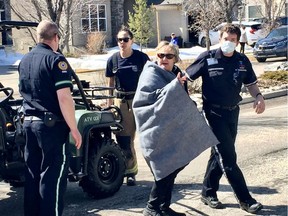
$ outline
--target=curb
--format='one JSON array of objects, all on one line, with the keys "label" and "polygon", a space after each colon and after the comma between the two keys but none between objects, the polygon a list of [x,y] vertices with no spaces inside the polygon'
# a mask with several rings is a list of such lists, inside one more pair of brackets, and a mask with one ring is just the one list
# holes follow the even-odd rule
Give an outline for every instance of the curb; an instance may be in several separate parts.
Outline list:
[{"label": "curb", "polygon": [[[263,93],[265,100],[271,99],[279,97],[282,97],[287,95],[288,89],[284,89],[280,90],[267,93]],[[238,104],[240,107],[240,105],[244,105],[249,103],[253,103],[255,100],[255,98],[250,96],[251,97],[247,96],[248,97],[244,97]],[[191,97],[191,99],[195,101],[197,104],[198,110],[201,111],[202,111],[202,101],[201,97],[199,98],[195,97]],[[199,101],[197,100],[198,98],[199,100]]]},{"label": "curb", "polygon": [[[287,91],[287,89],[283,89],[283,90],[274,91],[269,93],[263,93],[263,95],[265,99],[265,100],[274,98],[279,97],[286,96],[287,94],[288,89]],[[243,100],[239,102],[239,105],[245,104],[249,103],[254,102],[255,98],[251,97],[246,97],[248,98],[243,98]]]}]

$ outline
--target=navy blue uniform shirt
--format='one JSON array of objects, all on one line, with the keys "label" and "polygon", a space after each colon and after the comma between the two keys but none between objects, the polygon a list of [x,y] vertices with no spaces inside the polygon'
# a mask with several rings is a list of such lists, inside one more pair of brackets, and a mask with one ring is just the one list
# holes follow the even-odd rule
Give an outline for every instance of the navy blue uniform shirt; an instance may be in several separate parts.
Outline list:
[{"label": "navy blue uniform shirt", "polygon": [[245,86],[253,85],[257,83],[257,78],[252,67],[250,60],[243,54],[239,53],[235,51],[232,57],[225,57],[222,53],[220,48],[216,50],[207,51],[199,55],[195,62],[188,67],[186,71],[192,80],[194,80],[201,76],[203,84],[202,85],[202,93],[203,101],[211,104],[215,104],[223,106],[234,106],[238,104],[242,99],[240,95],[242,84],[245,84]]},{"label": "navy blue uniform shirt", "polygon": [[[137,86],[139,78],[145,64],[149,59],[149,58],[146,54],[141,52],[137,50],[133,50],[133,54],[130,57],[126,58],[122,58],[118,52],[112,55],[108,60],[106,70],[106,74],[105,72],[106,77],[111,77],[116,76],[115,79],[116,81],[115,86],[116,84],[116,89],[120,91],[136,91]],[[114,61],[115,56],[116,54],[116,58]],[[117,70],[114,69],[116,68]]]},{"label": "navy blue uniform shirt", "polygon": [[30,115],[37,115],[38,112],[40,116],[43,111],[47,111],[51,112],[59,117],[63,117],[60,108],[56,91],[62,88],[68,87],[72,89],[73,85],[71,79],[72,74],[72,70],[67,61],[65,57],[61,54],[53,51],[50,46],[49,46],[40,42],[37,46],[23,57],[19,65],[18,72],[19,70],[19,90],[21,95],[23,96],[24,102],[23,102],[25,114]]}]

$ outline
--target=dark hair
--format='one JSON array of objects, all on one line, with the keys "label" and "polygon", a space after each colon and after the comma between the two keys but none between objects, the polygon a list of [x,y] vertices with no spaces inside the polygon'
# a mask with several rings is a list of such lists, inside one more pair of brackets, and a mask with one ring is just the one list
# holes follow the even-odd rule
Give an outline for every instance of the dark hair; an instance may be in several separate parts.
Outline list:
[{"label": "dark hair", "polygon": [[128,34],[131,40],[132,38],[133,40],[134,35],[133,37],[133,34],[129,28],[125,26],[122,26],[120,30],[118,31],[117,36],[118,34],[118,33],[123,31],[127,33],[128,33]]},{"label": "dark hair", "polygon": [[240,40],[241,32],[240,28],[237,26],[233,24],[226,24],[226,25],[222,27],[224,28],[221,28],[220,34],[220,38],[222,38],[224,32],[232,34],[236,34],[237,36],[237,41],[239,41]]}]

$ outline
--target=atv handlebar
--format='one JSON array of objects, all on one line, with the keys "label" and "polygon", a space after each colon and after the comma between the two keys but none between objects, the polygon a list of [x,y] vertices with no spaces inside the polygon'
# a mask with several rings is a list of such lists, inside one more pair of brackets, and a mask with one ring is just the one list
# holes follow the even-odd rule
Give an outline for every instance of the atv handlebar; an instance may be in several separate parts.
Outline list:
[{"label": "atv handlebar", "polygon": [[12,88],[8,87],[2,88],[4,87],[0,88],[0,92],[4,92],[6,96],[5,95],[4,99],[0,99],[0,107],[4,104],[10,100],[8,99],[13,99],[12,94],[13,96],[14,90]]}]

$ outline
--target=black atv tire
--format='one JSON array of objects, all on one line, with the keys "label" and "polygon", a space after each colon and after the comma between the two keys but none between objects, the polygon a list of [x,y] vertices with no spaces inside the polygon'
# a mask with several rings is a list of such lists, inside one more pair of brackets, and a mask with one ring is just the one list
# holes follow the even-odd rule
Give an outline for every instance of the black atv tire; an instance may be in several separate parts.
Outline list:
[{"label": "black atv tire", "polygon": [[88,176],[85,176],[81,179],[79,184],[88,195],[94,198],[99,199],[108,197],[113,195],[119,190],[123,183],[126,166],[125,161],[125,157],[123,153],[118,144],[109,138],[101,139],[103,143],[98,143],[95,147],[89,150],[90,152],[88,160],[87,171]]}]

